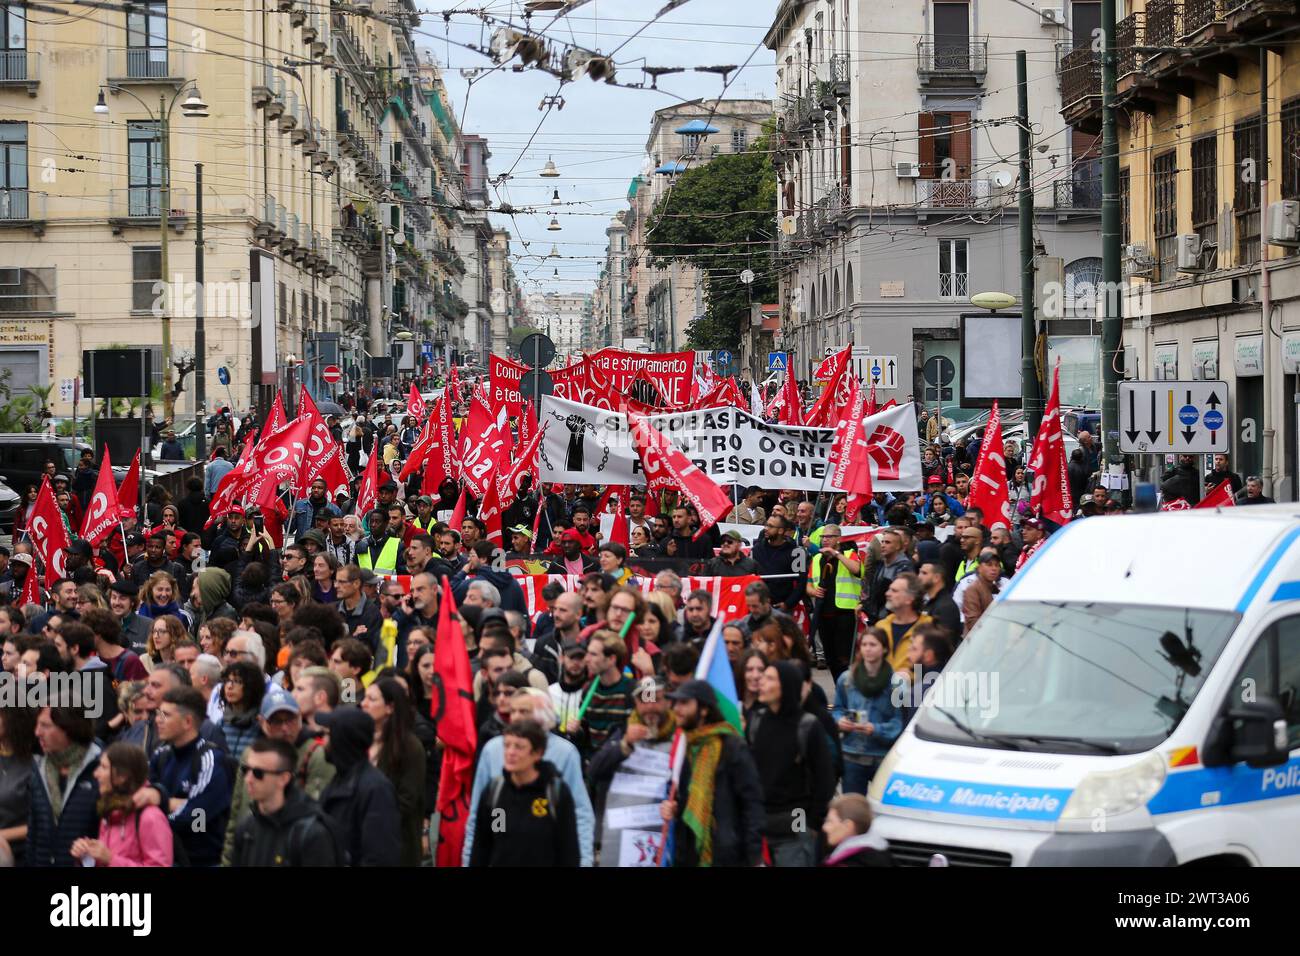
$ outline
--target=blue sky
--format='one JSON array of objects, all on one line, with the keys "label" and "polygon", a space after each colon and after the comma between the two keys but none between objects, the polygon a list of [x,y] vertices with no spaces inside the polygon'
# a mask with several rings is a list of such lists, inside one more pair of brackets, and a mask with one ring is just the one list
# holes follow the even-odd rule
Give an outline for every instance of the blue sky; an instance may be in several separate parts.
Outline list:
[{"label": "blue sky", "polygon": [[[750,63],[732,75],[727,98],[771,97],[774,86],[773,54],[761,44],[778,0],[690,0],[648,27],[644,25],[668,0],[593,0],[561,19],[542,12],[532,18],[533,31],[607,55],[615,50],[618,83],[644,83],[648,89],[626,89],[581,77],[559,88],[559,80],[539,70],[513,72],[509,67],[489,72],[493,61],[456,43],[487,47],[497,25],[485,25],[477,17],[455,14],[445,27],[441,11],[462,8],[486,9],[491,15],[523,25],[521,2],[446,1],[445,8],[423,3],[419,45],[440,63],[462,129],[490,140],[492,177],[510,171],[511,178],[497,189],[495,199],[519,207],[541,204],[547,208],[513,218],[494,214],[494,221],[511,230],[515,255],[545,255],[556,243],[561,260],[516,259],[516,272],[526,281],[524,292],[588,293],[594,285],[606,241],[604,231],[611,217],[626,206],[627,186],[645,162],[645,144],[653,111],[683,100],[720,95],[724,81],[718,75],[690,72],[696,66]],[[687,67],[687,72],[662,76],[655,92],[640,66]],[[554,190],[566,204],[555,209],[563,231],[547,232]],[[542,98],[559,93],[565,105],[543,117]],[[548,180],[538,176],[548,157],[553,158],[562,177]],[[461,72],[476,69],[481,75],[472,81]]]}]

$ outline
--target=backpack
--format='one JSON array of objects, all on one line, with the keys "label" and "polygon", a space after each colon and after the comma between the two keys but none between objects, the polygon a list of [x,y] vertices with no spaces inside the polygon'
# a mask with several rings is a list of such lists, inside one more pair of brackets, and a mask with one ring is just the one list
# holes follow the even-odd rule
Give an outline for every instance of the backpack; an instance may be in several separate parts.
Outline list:
[{"label": "backpack", "polygon": [[[802,768],[809,793],[813,791],[813,781],[807,762],[809,743],[813,731],[821,729],[820,723],[814,715],[806,712],[801,712],[796,732],[797,748],[796,765]],[[750,720],[747,734],[748,742],[752,743],[757,740],[757,732],[763,715],[763,711],[756,711]]]},{"label": "backpack", "polygon": [[[551,777],[546,786],[546,793],[548,812],[548,816],[553,822],[558,818],[556,809],[560,794],[559,784],[561,779],[557,776]],[[498,806],[499,800],[505,784],[505,774],[497,776],[492,782],[489,794],[489,811],[495,810]]]},{"label": "backpack", "polygon": [[329,835],[335,851],[335,866],[351,866],[350,855],[337,822],[317,804],[313,809],[313,813],[294,822],[290,827],[289,840],[288,866],[301,866],[303,844],[308,830],[313,822],[319,822]]}]

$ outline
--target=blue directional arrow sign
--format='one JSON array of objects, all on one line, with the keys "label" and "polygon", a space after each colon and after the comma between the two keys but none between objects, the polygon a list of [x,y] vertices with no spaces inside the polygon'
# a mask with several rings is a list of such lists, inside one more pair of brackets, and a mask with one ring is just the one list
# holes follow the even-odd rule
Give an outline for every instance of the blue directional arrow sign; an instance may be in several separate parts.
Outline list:
[{"label": "blue directional arrow sign", "polygon": [[715,364],[721,368],[729,368],[733,357],[731,352],[727,350],[717,350],[714,354]]},{"label": "blue directional arrow sign", "polygon": [[224,386],[228,386],[230,382],[230,374],[228,368],[224,366],[222,366],[217,369],[217,376],[220,383]]}]

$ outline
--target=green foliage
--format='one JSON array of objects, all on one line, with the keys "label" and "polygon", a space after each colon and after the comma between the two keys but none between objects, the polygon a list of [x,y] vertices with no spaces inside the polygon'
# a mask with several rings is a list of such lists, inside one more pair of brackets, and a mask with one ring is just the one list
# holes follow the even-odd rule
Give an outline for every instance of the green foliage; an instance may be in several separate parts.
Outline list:
[{"label": "green foliage", "polygon": [[39,431],[48,411],[41,415],[44,403],[38,398],[47,398],[52,387],[30,387],[30,391],[38,393],[14,397],[11,381],[12,369],[0,369],[0,398],[4,399],[0,407],[0,432],[6,433]]},{"label": "green foliage", "polygon": [[[749,322],[750,305],[776,300],[777,288],[771,249],[777,205],[777,182],[768,151],[769,131],[744,153],[720,155],[680,176],[668,194],[655,209],[648,233],[648,247],[659,266],[677,259],[699,268],[703,275],[706,313],[688,327],[688,344],[691,349],[736,349]],[[746,267],[755,273],[755,281],[747,287],[739,277]]]}]

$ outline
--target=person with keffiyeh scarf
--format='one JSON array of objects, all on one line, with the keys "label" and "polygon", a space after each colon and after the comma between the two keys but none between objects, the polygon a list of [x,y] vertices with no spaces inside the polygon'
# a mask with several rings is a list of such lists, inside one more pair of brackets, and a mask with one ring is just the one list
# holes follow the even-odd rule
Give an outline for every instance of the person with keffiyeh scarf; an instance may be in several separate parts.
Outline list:
[{"label": "person with keffiyeh scarf", "polygon": [[685,759],[676,793],[660,805],[663,819],[670,824],[671,865],[677,866],[758,866],[762,859],[763,797],[756,766],[742,735],[722,717],[713,688],[705,681],[692,678],[667,695],[678,726],[684,733]]}]

